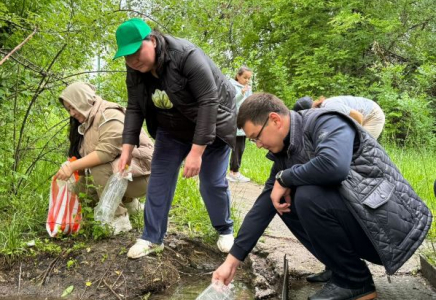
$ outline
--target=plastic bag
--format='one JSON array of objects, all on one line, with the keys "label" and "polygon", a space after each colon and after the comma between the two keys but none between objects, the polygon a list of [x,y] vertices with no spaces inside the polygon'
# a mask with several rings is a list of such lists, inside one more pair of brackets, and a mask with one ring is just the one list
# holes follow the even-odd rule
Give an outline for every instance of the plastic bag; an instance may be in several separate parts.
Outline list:
[{"label": "plastic bag", "polygon": [[104,224],[109,224],[114,218],[115,212],[117,208],[121,202],[127,188],[128,181],[132,181],[132,173],[128,170],[125,172],[118,172],[112,175],[109,179],[102,193],[100,200],[98,204],[94,210],[94,219]]},{"label": "plastic bag", "polygon": [[[54,177],[51,184],[49,204],[49,209],[46,224],[47,231],[52,238],[59,234],[70,234],[78,232],[80,228],[80,223],[82,219],[81,210],[81,206],[78,197],[74,191],[75,185],[78,180],[78,172],[74,172],[74,176],[71,176],[68,181],[58,180]],[[68,161],[75,161],[74,157]]]},{"label": "plastic bag", "polygon": [[231,285],[227,286],[222,283],[223,282],[218,281],[214,281],[195,299],[198,300],[230,300],[234,299],[234,296],[230,286]]}]

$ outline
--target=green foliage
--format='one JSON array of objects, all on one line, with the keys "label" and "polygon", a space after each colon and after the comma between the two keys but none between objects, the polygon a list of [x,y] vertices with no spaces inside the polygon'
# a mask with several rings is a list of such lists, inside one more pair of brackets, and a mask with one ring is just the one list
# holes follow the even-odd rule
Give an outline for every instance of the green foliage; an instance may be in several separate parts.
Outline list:
[{"label": "green foliage", "polygon": [[268,151],[264,149],[258,149],[255,144],[251,142],[247,142],[245,150],[242,158],[241,171],[245,176],[249,177],[252,181],[257,183],[263,185],[269,177],[271,168],[273,163],[265,157]]},{"label": "green foliage", "polygon": [[[46,234],[44,227],[47,211],[50,180],[66,157],[67,149],[68,115],[58,102],[58,95],[68,83],[78,80],[89,81],[97,86],[99,94],[105,99],[126,105],[125,65],[122,59],[113,61],[116,27],[127,18],[140,17],[163,31],[189,40],[201,47],[230,78],[243,63],[254,70],[253,90],[277,94],[290,108],[300,96],[332,96],[342,94],[365,96],[378,102],[386,114],[387,120],[382,142],[393,141],[399,145],[435,148],[436,102],[436,38],[434,34],[436,16],[433,0],[424,0],[412,3],[406,0],[381,1],[253,0],[204,0],[200,1],[178,0],[147,1],[57,0],[22,1],[13,0],[0,2],[0,54],[2,58],[37,29],[36,33],[0,67],[0,203],[0,253],[12,254],[25,252],[24,241]],[[195,181],[181,179],[177,190],[172,222],[188,227],[191,232],[205,231],[212,237],[213,231],[200,198]],[[243,172],[257,182],[264,183],[269,162],[254,157],[250,162],[251,152],[260,152],[252,145],[248,145],[242,168]],[[84,223],[79,235],[88,238],[100,239],[108,236],[108,230],[95,223],[92,216],[93,204],[84,203]],[[142,217],[133,217],[134,228],[142,228]],[[193,204],[201,213],[192,213],[181,205],[184,201],[188,208]]]},{"label": "green foliage", "polygon": [[[192,236],[197,236],[201,235],[202,239],[211,242],[216,241],[217,232],[211,225],[209,216],[199,191],[199,182],[198,178],[185,179],[180,174],[170,215],[169,221],[178,231],[185,232]],[[237,217],[237,213],[234,207],[231,207],[231,215],[234,222],[234,230],[236,233],[239,229],[241,220]]]}]

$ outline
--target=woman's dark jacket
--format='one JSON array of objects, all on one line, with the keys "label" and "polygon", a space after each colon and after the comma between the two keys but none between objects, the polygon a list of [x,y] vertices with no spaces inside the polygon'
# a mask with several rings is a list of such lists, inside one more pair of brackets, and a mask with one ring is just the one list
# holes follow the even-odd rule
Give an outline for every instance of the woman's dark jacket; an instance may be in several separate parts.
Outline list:
[{"label": "woman's dark jacket", "polygon": [[[218,137],[227,143],[230,147],[234,148],[236,132],[236,110],[234,98],[235,94],[235,89],[208,56],[200,49],[188,41],[170,36],[164,35],[167,49],[164,65],[159,73],[160,86],[168,95],[175,108],[186,117],[196,124],[192,143],[199,145],[209,145]],[[138,145],[140,129],[145,118],[148,131],[155,139],[157,127],[156,109],[152,102],[149,84],[151,73],[141,73],[128,67],[126,80],[128,93],[128,103],[123,135],[123,144]]]}]

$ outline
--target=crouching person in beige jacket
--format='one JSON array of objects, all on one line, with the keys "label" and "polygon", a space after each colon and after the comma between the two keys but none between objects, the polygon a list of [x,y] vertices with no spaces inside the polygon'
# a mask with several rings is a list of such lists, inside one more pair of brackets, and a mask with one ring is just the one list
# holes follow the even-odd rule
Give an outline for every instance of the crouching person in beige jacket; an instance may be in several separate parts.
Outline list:
[{"label": "crouching person in beige jacket", "polygon": [[[97,203],[110,176],[117,171],[119,157],[122,150],[122,134],[124,126],[125,109],[118,104],[106,101],[97,95],[93,86],[82,82],[77,82],[70,85],[61,93],[59,100],[69,113],[70,117],[70,127],[69,138],[70,142],[69,157],[75,156],[78,160],[63,164],[57,173],[56,178],[66,181],[75,171],[79,171],[80,177],[78,187],[79,191],[85,193]],[[129,231],[132,227],[129,219],[129,215],[143,210],[143,204],[139,202],[137,198],[144,197],[146,193],[151,164],[151,159],[153,152],[153,143],[143,129],[141,129],[139,145],[133,150],[132,169],[133,181],[129,182],[122,202],[115,212],[115,217],[112,223],[114,234],[124,231]]]}]

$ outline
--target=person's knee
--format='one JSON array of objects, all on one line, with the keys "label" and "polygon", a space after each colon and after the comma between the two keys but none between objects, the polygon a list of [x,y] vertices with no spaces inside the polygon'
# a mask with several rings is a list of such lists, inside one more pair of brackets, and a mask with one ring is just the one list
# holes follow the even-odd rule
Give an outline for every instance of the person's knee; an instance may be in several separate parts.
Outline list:
[{"label": "person's knee", "polygon": [[296,192],[294,197],[295,207],[297,211],[300,216],[314,210],[322,205],[322,200],[325,194],[325,192],[323,188],[319,186],[313,185],[309,185],[305,186],[301,186],[297,187]]},{"label": "person's knee", "polygon": [[303,209],[311,205],[311,203],[313,200],[313,191],[318,187],[316,186],[300,186],[296,188],[296,192],[294,198],[296,207],[299,209]]}]

